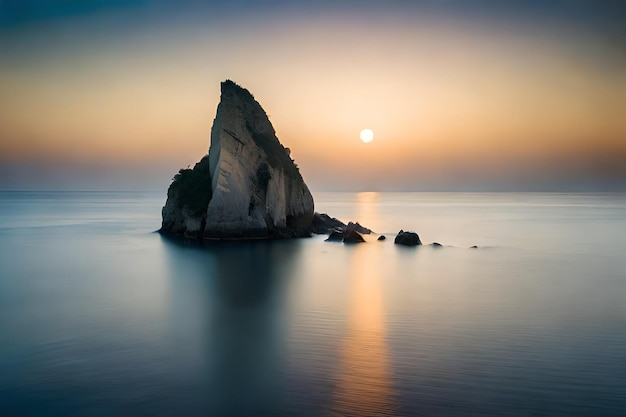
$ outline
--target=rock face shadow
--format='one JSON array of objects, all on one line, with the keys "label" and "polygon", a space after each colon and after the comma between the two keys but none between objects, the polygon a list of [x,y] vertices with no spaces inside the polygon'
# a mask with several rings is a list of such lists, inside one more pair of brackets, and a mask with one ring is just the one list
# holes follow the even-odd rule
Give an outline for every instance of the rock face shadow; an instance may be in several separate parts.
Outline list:
[{"label": "rock face shadow", "polygon": [[284,370],[287,365],[287,291],[300,250],[298,240],[217,242],[190,245],[177,240],[164,239],[171,269],[173,322],[172,331],[180,340],[181,357],[186,355],[193,383],[188,387],[194,402],[190,414],[221,415],[276,415],[284,406],[285,379]]}]

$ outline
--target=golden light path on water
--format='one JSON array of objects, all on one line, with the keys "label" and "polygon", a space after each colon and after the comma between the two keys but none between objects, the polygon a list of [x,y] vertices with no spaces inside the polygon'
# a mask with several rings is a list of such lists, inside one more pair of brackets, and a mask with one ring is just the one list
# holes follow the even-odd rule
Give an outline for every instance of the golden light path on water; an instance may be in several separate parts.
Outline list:
[{"label": "golden light path on water", "polygon": [[[382,260],[380,251],[369,251],[365,246],[353,248],[349,278],[350,284],[347,332],[342,342],[338,371],[338,384],[331,409],[331,415],[340,416],[381,416],[394,415],[394,393],[392,385],[389,353],[386,340],[385,317],[385,308],[382,295],[382,278],[379,272]],[[361,193],[357,196],[359,209],[356,218],[373,218],[376,205],[368,204],[377,199],[377,193]]]}]

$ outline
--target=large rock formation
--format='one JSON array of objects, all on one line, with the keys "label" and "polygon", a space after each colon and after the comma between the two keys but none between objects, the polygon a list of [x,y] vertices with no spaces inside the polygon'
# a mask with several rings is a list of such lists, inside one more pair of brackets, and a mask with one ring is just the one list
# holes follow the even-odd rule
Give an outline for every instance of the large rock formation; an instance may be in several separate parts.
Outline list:
[{"label": "large rock formation", "polygon": [[193,169],[181,170],[175,177],[168,191],[167,201],[162,211],[162,233],[180,235],[196,238],[213,238],[217,239],[302,237],[311,235],[314,204],[312,196],[290,155],[289,150],[281,145],[264,110],[249,92],[228,79],[221,84],[221,98],[211,132],[211,145],[208,153]]}]

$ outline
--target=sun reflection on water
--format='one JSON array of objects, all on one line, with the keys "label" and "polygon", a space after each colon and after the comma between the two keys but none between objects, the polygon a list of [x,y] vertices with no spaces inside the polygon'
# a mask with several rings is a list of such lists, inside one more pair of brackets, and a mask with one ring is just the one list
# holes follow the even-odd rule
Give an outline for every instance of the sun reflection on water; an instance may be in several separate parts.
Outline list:
[{"label": "sun reflection on water", "polygon": [[[350,286],[347,331],[343,340],[337,370],[338,380],[330,415],[352,416],[377,416],[394,415],[394,393],[392,384],[389,353],[386,340],[385,316],[380,269],[380,251],[371,251],[366,245],[353,248],[349,275]],[[368,203],[376,200],[378,193],[359,193],[358,200],[366,204],[360,204],[359,214],[366,214],[368,219],[376,214],[370,212]]]}]

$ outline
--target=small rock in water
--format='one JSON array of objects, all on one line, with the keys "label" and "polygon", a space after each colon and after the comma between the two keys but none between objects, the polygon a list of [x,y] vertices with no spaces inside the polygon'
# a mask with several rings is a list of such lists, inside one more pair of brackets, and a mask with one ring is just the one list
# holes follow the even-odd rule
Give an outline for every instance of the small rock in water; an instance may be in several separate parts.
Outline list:
[{"label": "small rock in water", "polygon": [[400,230],[395,238],[394,243],[406,246],[417,246],[422,244],[419,237],[417,233],[409,231]]},{"label": "small rock in water", "polygon": [[354,223],[350,221],[346,227],[346,231],[350,230],[354,230],[359,233],[364,234],[371,234],[371,229],[369,229],[360,225],[359,222]]},{"label": "small rock in water", "polygon": [[312,223],[312,229],[313,233],[320,234],[329,234],[338,229],[343,230],[346,228],[346,224],[335,218],[331,217],[327,214],[323,213],[319,213],[315,212]]},{"label": "small rock in water", "polygon": [[479,248],[475,245],[473,246],[471,246],[470,249],[475,249]]},{"label": "small rock in water", "polygon": [[343,243],[360,243],[365,242],[364,238],[356,231],[355,230],[347,229],[343,235]]},{"label": "small rock in water", "polygon": [[340,242],[342,241],[344,236],[343,232],[342,232],[338,230],[333,230],[325,241],[334,242]]},{"label": "small rock in water", "polygon": [[434,247],[442,247],[442,244],[441,244],[437,242],[433,242],[432,245]]},{"label": "small rock in water", "polygon": [[382,241],[386,239],[386,236],[384,235],[380,235],[377,240],[380,241]]}]

